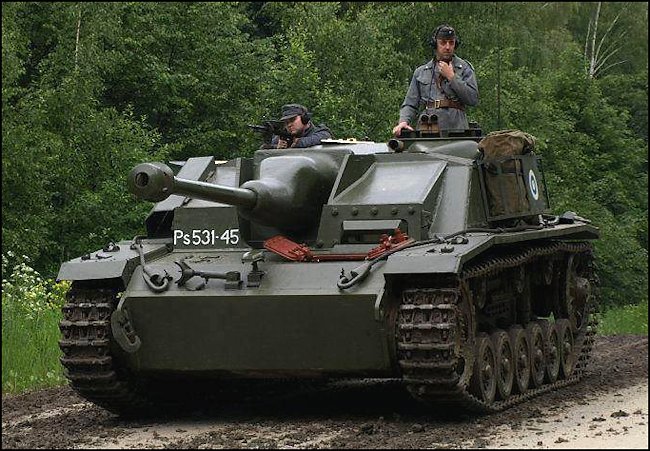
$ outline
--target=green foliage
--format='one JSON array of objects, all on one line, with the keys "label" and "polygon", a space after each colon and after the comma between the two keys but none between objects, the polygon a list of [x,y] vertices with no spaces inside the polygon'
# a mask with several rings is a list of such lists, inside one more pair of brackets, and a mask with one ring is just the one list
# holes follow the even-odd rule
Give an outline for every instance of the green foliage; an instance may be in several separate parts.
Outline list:
[{"label": "green foliage", "polygon": [[2,12],[2,99],[3,111],[5,106],[20,90],[16,85],[18,80],[25,74],[24,62],[28,53],[28,46],[29,42],[28,38],[20,27],[17,22],[17,9],[15,4],[11,5],[3,5]]},{"label": "green foliage", "polygon": [[[646,74],[640,73],[635,74],[608,75],[597,80],[603,94],[609,103],[618,110],[622,110],[627,113],[627,122],[626,126],[637,136],[648,142],[648,79]],[[615,86],[615,90],[610,88]]]},{"label": "green foliage", "polygon": [[282,104],[299,101],[313,110],[315,123],[326,123],[337,137],[383,141],[389,138],[413,70],[433,57],[428,41],[432,30],[443,21],[456,27],[463,42],[458,54],[472,63],[477,73],[481,103],[468,113],[486,132],[507,128],[519,128],[536,136],[555,213],[574,210],[600,227],[602,238],[595,244],[605,305],[622,305],[647,298],[647,8],[647,3],[602,3],[599,38],[618,16],[616,31],[603,45],[620,45],[614,57],[627,60],[591,79],[587,74],[586,39],[596,3],[362,2],[159,3],[117,2],[3,3],[2,216],[3,250],[31,256],[35,268],[51,277],[62,261],[143,232],[143,219],[151,204],[133,201],[123,188],[126,175],[135,163],[213,155],[220,159],[252,155],[260,140],[245,125],[276,117]]},{"label": "green foliage", "polygon": [[249,101],[259,94],[259,87],[263,82],[264,74],[261,70],[273,53],[266,42],[252,38],[242,31],[248,21],[236,3],[203,3],[128,3],[120,5],[121,25],[125,32],[114,38],[114,53],[119,56],[119,64],[115,64],[105,73],[104,82],[107,89],[102,99],[106,104],[115,106],[119,109],[132,108],[136,116],[145,118],[148,125],[162,133],[162,142],[175,144],[171,158],[178,159],[213,154],[226,159],[237,155],[237,137],[246,131],[241,118],[258,116],[255,102]]},{"label": "green foliage", "polygon": [[[98,98],[103,89],[102,69],[107,63],[101,50],[102,34],[110,31],[96,15],[113,12],[92,4],[66,4],[59,9],[46,4],[20,4],[16,16],[30,12],[34,17],[20,19],[38,30],[56,23],[58,32],[49,39],[61,41],[61,45],[47,44],[52,50],[45,55],[35,49],[25,63],[31,79],[20,95],[3,104],[2,215],[3,249],[31,256],[36,266],[52,275],[62,261],[101,246],[107,242],[135,234],[142,225],[142,218],[146,211],[144,205],[131,202],[124,188],[126,175],[131,167],[141,161],[153,158],[166,158],[166,152],[159,142],[159,133],[136,118],[131,110],[120,112],[111,107],[100,107]],[[83,34],[76,53],[74,39],[76,23],[91,26],[97,25],[98,35]],[[17,91],[21,82],[19,77],[9,79]],[[37,53],[40,61],[33,61]],[[73,38],[66,40],[65,33]]]},{"label": "green foliage", "polygon": [[69,288],[69,282],[56,283],[50,279],[43,279],[40,274],[28,265],[29,261],[27,256],[16,258],[13,253],[2,254],[2,274],[10,274],[7,278],[2,280],[2,391],[15,393],[34,388],[61,385],[64,380],[62,368],[59,362],[60,352],[58,346],[59,333],[58,324],[61,318],[61,308],[65,301],[65,296]]},{"label": "green foliage", "polygon": [[629,304],[614,308],[609,309],[600,314],[598,330],[601,335],[614,335],[631,334],[648,335],[648,301],[646,300],[638,304]]}]

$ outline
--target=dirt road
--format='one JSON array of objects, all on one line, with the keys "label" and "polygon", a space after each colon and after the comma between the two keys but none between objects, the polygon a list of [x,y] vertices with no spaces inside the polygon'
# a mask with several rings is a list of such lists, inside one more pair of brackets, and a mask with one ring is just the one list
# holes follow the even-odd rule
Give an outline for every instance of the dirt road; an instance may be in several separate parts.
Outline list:
[{"label": "dirt road", "polygon": [[482,417],[445,418],[445,412],[432,412],[411,401],[399,385],[382,383],[344,384],[295,396],[265,400],[243,401],[233,405],[212,408],[206,406],[189,413],[169,415],[163,418],[132,421],[123,420],[79,398],[67,387],[40,391],[18,396],[2,396],[2,448],[402,448],[648,448],[648,336],[597,337],[593,360],[584,379],[578,384],[544,395],[500,413]]}]

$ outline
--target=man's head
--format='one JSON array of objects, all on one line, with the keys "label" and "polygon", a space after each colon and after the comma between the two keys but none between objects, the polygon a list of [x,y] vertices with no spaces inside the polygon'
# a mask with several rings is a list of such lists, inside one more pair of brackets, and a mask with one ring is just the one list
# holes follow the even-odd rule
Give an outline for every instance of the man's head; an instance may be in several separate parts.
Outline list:
[{"label": "man's head", "polygon": [[281,119],[284,123],[287,130],[294,136],[298,136],[302,135],[303,130],[308,126],[311,116],[306,107],[299,104],[289,104],[282,106],[282,114]]},{"label": "man's head", "polygon": [[448,25],[444,24],[437,27],[433,32],[431,41],[436,53],[437,60],[447,61],[451,60],[455,51],[460,46],[460,41],[454,28]]}]

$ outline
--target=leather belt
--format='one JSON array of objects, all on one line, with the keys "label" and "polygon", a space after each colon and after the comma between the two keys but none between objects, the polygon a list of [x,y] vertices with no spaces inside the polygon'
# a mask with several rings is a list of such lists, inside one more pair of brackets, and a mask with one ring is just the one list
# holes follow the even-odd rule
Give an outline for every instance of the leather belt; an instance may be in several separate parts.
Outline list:
[{"label": "leather belt", "polygon": [[426,108],[432,108],[436,109],[441,108],[453,108],[461,110],[466,109],[462,103],[451,100],[445,99],[439,99],[437,100],[431,100],[426,102]]}]

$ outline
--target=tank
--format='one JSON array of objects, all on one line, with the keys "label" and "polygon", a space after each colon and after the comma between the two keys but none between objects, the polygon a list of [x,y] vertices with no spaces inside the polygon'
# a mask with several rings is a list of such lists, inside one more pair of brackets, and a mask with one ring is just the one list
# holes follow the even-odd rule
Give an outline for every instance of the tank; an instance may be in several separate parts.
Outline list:
[{"label": "tank", "polygon": [[61,362],[71,386],[83,397],[120,415],[158,404],[162,393],[180,393],[187,387],[253,386],[261,381],[329,381],[346,378],[399,380],[413,397],[435,410],[450,409],[483,413],[499,411],[534,396],[579,381],[589,361],[594,337],[598,291],[593,248],[599,229],[573,212],[552,216],[541,159],[534,151],[488,159],[481,145],[485,137],[471,130],[438,137],[419,132],[387,142],[329,140],[308,149],[258,149],[253,157],[219,161],[212,157],[199,157],[172,164],[142,163],[128,174],[128,188],[137,198],[155,202],[144,222],[145,235],[108,244],[103,248],[62,264],[57,278],[73,281],[61,322]]}]

